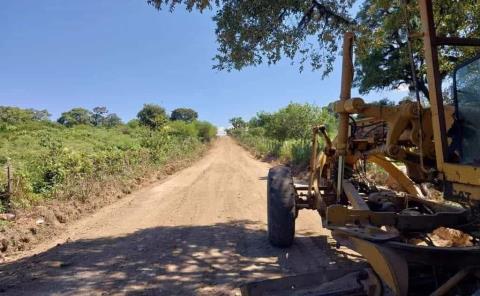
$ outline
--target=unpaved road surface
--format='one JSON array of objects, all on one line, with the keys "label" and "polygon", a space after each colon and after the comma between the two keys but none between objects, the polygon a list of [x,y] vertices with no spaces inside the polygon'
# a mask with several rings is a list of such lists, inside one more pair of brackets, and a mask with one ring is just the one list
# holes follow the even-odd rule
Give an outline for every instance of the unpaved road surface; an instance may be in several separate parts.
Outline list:
[{"label": "unpaved road surface", "polygon": [[255,159],[228,137],[218,140],[206,156],[188,168],[166,179],[134,193],[120,201],[70,226],[65,235],[51,240],[12,262],[0,266],[0,295],[240,295],[238,287],[245,282],[319,270],[323,267],[342,268],[351,263],[343,252],[335,250],[333,242],[326,231],[321,228],[319,215],[312,211],[302,211],[297,220],[297,236],[294,246],[285,250],[269,246],[266,236],[266,178],[270,165]]}]

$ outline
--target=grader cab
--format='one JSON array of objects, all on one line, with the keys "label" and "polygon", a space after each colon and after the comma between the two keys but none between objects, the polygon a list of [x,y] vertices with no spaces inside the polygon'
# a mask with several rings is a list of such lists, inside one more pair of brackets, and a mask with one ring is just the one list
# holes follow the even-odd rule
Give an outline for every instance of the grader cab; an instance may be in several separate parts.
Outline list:
[{"label": "grader cab", "polygon": [[[438,48],[442,46],[480,46],[480,39],[436,36],[431,0],[419,0],[423,32],[415,35],[423,40],[430,104],[423,106],[420,100],[402,102],[396,106],[385,106],[365,103],[363,99],[351,97],[353,74],[352,49],[354,42],[354,33],[346,33],[344,37],[342,77],[340,99],[334,103],[334,110],[338,115],[338,132],[335,139],[330,139],[324,126],[313,127],[312,150],[308,185],[295,186],[289,167],[281,166],[271,168],[268,178],[268,236],[271,243],[278,247],[287,247],[294,243],[295,221],[300,209],[317,210],[322,219],[322,226],[329,229],[338,243],[358,252],[368,261],[369,269],[354,272],[353,280],[358,284],[354,289],[339,280],[336,287],[324,284],[335,282],[335,278],[348,278],[347,273],[335,274],[321,273],[265,282],[263,286],[257,283],[243,287],[244,295],[276,295],[274,291],[288,295],[471,295],[480,291],[480,85],[480,55],[457,66],[452,75],[452,102],[446,105],[442,96],[442,83],[439,72]],[[395,182],[395,188],[379,185],[368,176],[368,170],[373,167],[387,173]],[[323,138],[324,148],[318,153],[319,138]]]}]

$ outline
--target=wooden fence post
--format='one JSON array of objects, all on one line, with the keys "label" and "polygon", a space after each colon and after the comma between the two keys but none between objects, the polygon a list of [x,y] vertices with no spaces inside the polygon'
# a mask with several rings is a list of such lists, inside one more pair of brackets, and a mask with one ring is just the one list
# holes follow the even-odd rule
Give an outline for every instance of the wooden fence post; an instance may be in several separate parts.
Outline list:
[{"label": "wooden fence post", "polygon": [[12,173],[10,164],[8,164],[7,167],[7,181],[6,200],[5,200],[8,205],[10,201],[10,198],[13,192],[13,188],[12,184],[13,180],[11,175]]}]

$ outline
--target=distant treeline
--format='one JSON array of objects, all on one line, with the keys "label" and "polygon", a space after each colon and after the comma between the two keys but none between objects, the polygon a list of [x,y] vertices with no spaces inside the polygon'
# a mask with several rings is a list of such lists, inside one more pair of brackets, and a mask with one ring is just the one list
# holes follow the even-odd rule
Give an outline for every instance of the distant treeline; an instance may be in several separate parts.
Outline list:
[{"label": "distant treeline", "polygon": [[[197,112],[187,108],[178,108],[169,114],[160,106],[146,103],[137,114],[137,118],[125,123],[114,113],[109,113],[107,107],[96,107],[92,111],[82,108],[74,108],[61,114],[57,121],[51,121],[48,110],[25,109],[14,107],[0,106],[0,212],[37,204],[47,198],[63,198],[85,200],[92,196],[101,195],[103,187],[113,184],[118,187],[128,187],[133,180],[162,168],[167,164],[172,164],[190,159],[202,151],[204,145],[216,136],[216,127],[205,121],[199,121]],[[8,191],[7,166],[12,173],[10,193]]]},{"label": "distant treeline", "polygon": [[[62,113],[56,122],[69,127],[76,125],[88,125],[112,127],[123,124],[122,119],[115,113],[110,113],[106,106],[99,106],[89,110],[84,108],[78,107]],[[198,114],[195,110],[188,108],[178,108],[173,110],[169,117],[163,107],[155,104],[145,104],[141,110],[137,113],[137,119],[132,120],[127,124],[135,124],[139,122],[147,126],[154,128],[162,126],[158,123],[165,123],[169,120],[181,120],[187,122],[191,122],[198,119]],[[16,107],[6,106],[0,106],[0,122],[3,123],[15,124],[33,121],[50,121],[51,114],[46,109],[40,110],[32,108],[24,109]]]}]

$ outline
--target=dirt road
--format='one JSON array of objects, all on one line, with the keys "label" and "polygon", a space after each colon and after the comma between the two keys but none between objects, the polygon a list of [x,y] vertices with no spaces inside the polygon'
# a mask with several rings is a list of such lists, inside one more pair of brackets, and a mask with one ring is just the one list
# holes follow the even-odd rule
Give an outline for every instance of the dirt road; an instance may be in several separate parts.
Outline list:
[{"label": "dirt road", "polygon": [[297,221],[297,237],[294,246],[286,250],[271,247],[266,238],[266,181],[269,165],[255,159],[229,138],[219,139],[205,157],[188,168],[162,181],[134,193],[122,200],[71,226],[65,235],[40,246],[24,257],[0,267],[0,295],[115,295],[119,294],[140,295],[239,295],[238,286],[249,281],[312,271],[327,266],[334,268],[349,264],[342,254],[334,250],[334,243],[320,226],[319,216],[311,211],[301,212]]}]

